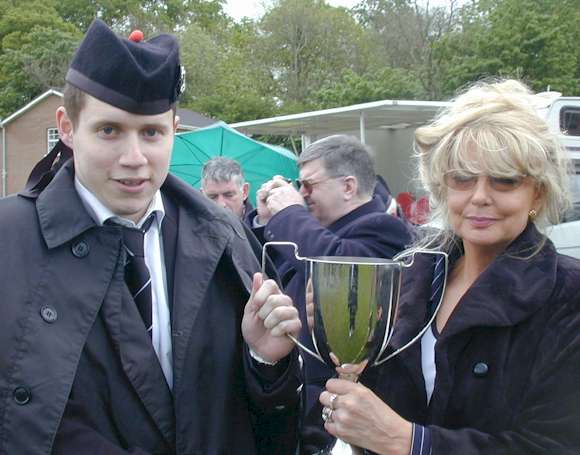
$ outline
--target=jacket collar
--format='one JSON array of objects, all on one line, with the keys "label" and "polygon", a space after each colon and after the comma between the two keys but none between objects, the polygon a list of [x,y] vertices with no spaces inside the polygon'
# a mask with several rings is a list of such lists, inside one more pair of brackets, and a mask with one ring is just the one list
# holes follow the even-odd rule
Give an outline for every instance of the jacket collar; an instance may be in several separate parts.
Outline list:
[{"label": "jacket collar", "polygon": [[531,222],[517,239],[485,269],[462,298],[444,330],[443,335],[449,336],[474,326],[485,326],[506,327],[516,325],[529,317],[544,306],[553,292],[556,284],[557,254],[551,241],[546,239],[545,244],[539,252],[530,257],[537,249],[538,245],[545,239]]},{"label": "jacket collar", "polygon": [[[520,323],[543,307],[554,290],[556,283],[557,254],[552,243],[549,239],[537,254],[530,257],[544,237],[530,223],[515,241],[485,269],[461,299],[441,334],[440,341],[473,327],[508,327]],[[434,265],[432,257],[419,257],[412,268],[403,271],[403,279],[398,319],[393,336],[393,348],[399,347],[416,335],[425,323],[427,303],[430,297]]]},{"label": "jacket collar", "polygon": [[96,225],[94,221],[85,209],[81,200],[74,187],[74,168],[72,158],[61,168],[44,190],[36,196],[25,196],[36,198],[36,207],[42,235],[48,247],[53,248],[66,243]]},{"label": "jacket collar", "polygon": [[336,232],[348,225],[357,219],[361,217],[372,213],[381,212],[386,212],[386,208],[384,204],[378,196],[374,196],[370,201],[365,203],[351,211],[328,226],[328,229],[333,232]]}]

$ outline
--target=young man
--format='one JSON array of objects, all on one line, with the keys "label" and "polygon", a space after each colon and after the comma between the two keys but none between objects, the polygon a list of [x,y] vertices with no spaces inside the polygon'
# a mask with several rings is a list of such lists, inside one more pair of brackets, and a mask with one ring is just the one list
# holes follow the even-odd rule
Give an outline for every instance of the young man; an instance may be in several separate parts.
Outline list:
[{"label": "young man", "polygon": [[295,308],[272,281],[263,281],[242,224],[167,172],[176,125],[175,104],[183,86],[176,38],[165,34],[147,41],[118,38],[98,19],[90,27],[66,75],[65,105],[56,111],[61,139],[61,163],[69,149],[74,157],[44,175],[38,167],[26,192],[0,201],[0,250],[5,267],[0,270],[0,391],[0,454],[250,454],[267,452],[269,443],[280,453],[292,453],[293,447],[281,448],[273,437],[261,433],[271,421],[293,422],[300,381],[297,354],[286,334],[298,332],[300,325]]},{"label": "young man", "polygon": [[241,219],[253,210],[252,204],[248,201],[249,187],[249,183],[245,181],[243,172],[240,164],[236,161],[226,157],[218,156],[207,161],[204,165],[202,171],[201,190],[207,197],[215,202],[222,207],[230,210]]}]

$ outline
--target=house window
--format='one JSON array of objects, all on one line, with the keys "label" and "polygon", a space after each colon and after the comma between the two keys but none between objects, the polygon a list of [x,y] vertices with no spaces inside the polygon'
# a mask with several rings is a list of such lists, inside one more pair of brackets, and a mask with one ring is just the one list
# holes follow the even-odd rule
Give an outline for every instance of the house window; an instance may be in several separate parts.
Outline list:
[{"label": "house window", "polygon": [[59,136],[58,129],[56,128],[48,128],[47,131],[47,153],[49,153],[59,140]]}]

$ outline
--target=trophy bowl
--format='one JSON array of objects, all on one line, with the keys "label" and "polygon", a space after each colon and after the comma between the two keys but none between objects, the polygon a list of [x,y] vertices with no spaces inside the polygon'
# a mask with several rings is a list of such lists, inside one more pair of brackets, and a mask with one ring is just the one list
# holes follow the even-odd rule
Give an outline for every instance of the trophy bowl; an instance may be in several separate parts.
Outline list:
[{"label": "trophy bowl", "polygon": [[367,364],[374,364],[387,347],[392,333],[397,314],[399,289],[401,280],[401,264],[392,260],[373,258],[349,257],[315,257],[305,259],[307,287],[312,289],[313,317],[314,323],[310,330],[317,357],[333,368],[348,364],[352,370],[362,373]]}]

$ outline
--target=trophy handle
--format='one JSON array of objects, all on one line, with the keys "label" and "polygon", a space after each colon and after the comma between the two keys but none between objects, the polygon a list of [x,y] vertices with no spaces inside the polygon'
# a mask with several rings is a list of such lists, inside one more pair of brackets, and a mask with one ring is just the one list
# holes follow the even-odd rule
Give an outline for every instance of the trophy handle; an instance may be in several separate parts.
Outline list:
[{"label": "trophy handle", "polygon": [[[277,245],[280,246],[292,246],[294,249],[294,255],[297,260],[302,261],[306,260],[307,258],[298,255],[298,246],[295,242],[281,241],[273,241],[264,243],[262,250],[262,254],[261,269],[263,276],[266,272],[266,263],[267,251],[266,251],[268,247]],[[290,334],[286,335],[298,346],[303,350],[320,361],[325,363],[324,359],[317,353],[308,348],[295,337]]]},{"label": "trophy handle", "polygon": [[262,274],[266,274],[266,259],[267,255],[266,251],[268,247],[277,245],[282,246],[292,246],[294,249],[294,255],[297,260],[302,261],[308,258],[298,256],[298,246],[295,242],[281,241],[272,241],[264,243],[262,250],[262,254],[261,267]]},{"label": "trophy handle", "polygon": [[[373,365],[374,366],[380,365],[397,355],[412,345],[420,339],[433,322],[441,306],[443,299],[446,287],[449,263],[448,254],[440,251],[434,251],[423,249],[414,249],[405,251],[394,257],[393,260],[399,262],[402,268],[410,268],[414,263],[416,253],[417,254],[429,254],[443,257],[444,263],[444,276],[440,299],[434,311],[429,320],[417,335],[404,345],[382,359],[380,358],[387,346],[390,339],[384,344],[384,346]],[[400,259],[411,257],[411,262],[404,262]]]}]

